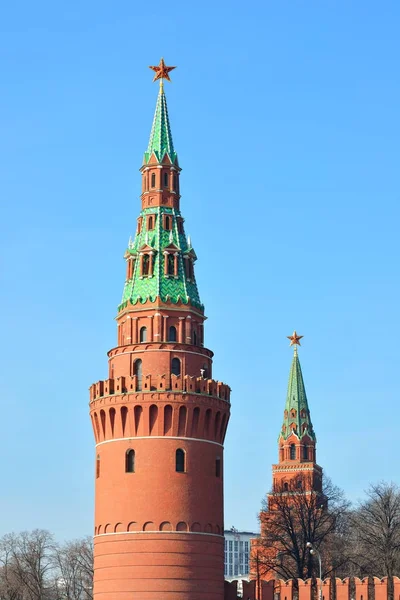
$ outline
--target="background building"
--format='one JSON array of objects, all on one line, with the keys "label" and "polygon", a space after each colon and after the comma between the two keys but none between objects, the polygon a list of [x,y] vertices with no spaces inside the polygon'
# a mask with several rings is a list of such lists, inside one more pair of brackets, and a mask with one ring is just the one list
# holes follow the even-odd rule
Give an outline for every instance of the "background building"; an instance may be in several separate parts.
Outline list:
[{"label": "background building", "polygon": [[226,580],[245,578],[248,578],[250,573],[250,551],[251,545],[250,540],[255,538],[259,535],[257,533],[245,531],[239,531],[233,527],[229,530],[224,530],[225,543],[224,562],[224,574]]}]

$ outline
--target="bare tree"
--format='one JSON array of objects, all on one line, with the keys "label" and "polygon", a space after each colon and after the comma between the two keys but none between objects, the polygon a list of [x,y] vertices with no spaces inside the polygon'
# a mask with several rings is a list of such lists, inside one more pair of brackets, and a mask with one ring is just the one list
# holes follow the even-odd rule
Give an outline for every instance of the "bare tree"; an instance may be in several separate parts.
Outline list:
[{"label": "bare tree", "polygon": [[368,498],[360,503],[352,515],[353,560],[359,567],[362,575],[388,576],[388,599],[393,600],[393,576],[400,572],[400,488],[392,483],[381,482],[370,486],[366,493]]},{"label": "bare tree", "polygon": [[[258,542],[258,547],[253,556],[258,552],[256,569],[264,575],[271,572],[284,579],[308,578],[316,575],[316,566],[307,546],[307,542],[311,542],[321,552],[323,559],[323,576],[327,575],[337,568],[346,560],[342,542],[346,529],[349,504],[345,499],[341,490],[334,486],[329,479],[325,478],[322,493],[312,491],[311,480],[301,475],[288,484],[272,490],[264,504],[260,514],[261,536]],[[253,557],[253,571],[255,566]]]},{"label": "bare tree", "polygon": [[47,531],[38,529],[31,532],[23,532],[19,534],[9,534],[3,537],[0,543],[4,577],[7,588],[8,597],[16,600],[20,598],[24,600],[51,600],[50,577],[54,562],[53,553],[54,547],[53,536]]},{"label": "bare tree", "polygon": [[67,543],[55,549],[55,560],[58,570],[56,583],[57,593],[57,600],[92,600],[93,596],[92,590],[93,578],[93,548],[92,539],[88,537],[83,539]]}]

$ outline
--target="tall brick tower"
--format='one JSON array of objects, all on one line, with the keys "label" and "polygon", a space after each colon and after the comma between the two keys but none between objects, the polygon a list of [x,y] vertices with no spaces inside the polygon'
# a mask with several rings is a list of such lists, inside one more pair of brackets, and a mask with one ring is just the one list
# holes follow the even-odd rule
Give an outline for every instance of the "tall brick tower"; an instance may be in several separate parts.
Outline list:
[{"label": "tall brick tower", "polygon": [[196,283],[194,267],[196,254],[185,231],[180,209],[179,165],[172,139],[163,84],[171,69],[162,62],[154,70],[160,86],[150,138],[141,169],[142,179],[141,211],[137,221],[136,233],[125,253],[126,277],[122,300],[117,313],[117,346],[108,352],[108,378],[90,387],[90,412],[96,444],[94,599],[99,600],[223,600],[224,563],[223,512],[223,444],[230,412],[230,387],[212,379],[212,352],[204,346],[203,326],[205,318]]},{"label": "tall brick tower", "polygon": [[282,428],[278,440],[279,463],[272,466],[273,484],[273,491],[280,488],[289,489],[295,484],[299,486],[299,476],[303,479],[302,485],[306,485],[311,490],[321,493],[322,485],[322,469],[316,462],[316,438],[311,420],[307,397],[297,350],[301,337],[295,331],[292,336],[288,336],[294,348],[294,353],[291,366]]},{"label": "tall brick tower", "polygon": [[293,556],[300,556],[304,563],[305,573],[310,564],[311,556],[306,546],[307,541],[313,542],[315,533],[323,526],[324,512],[327,505],[326,499],[322,491],[322,469],[316,462],[316,438],[311,420],[309,407],[297,349],[303,336],[298,336],[295,331],[292,336],[288,336],[295,349],[291,365],[282,427],[278,439],[278,463],[272,466],[272,488],[267,497],[266,505],[260,513],[261,537],[252,541],[252,575],[257,581],[257,593],[260,598],[260,581],[273,579],[278,575],[289,579],[293,563]]}]

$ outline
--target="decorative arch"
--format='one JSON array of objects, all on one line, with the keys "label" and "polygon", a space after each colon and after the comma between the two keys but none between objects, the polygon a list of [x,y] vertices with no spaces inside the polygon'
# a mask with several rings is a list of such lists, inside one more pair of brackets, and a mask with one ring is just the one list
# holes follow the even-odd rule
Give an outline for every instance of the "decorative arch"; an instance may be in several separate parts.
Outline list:
[{"label": "decorative arch", "polygon": [[145,531],[156,531],[156,529],[154,524],[155,523],[150,521],[145,523],[144,524],[142,530]]},{"label": "decorative arch", "polygon": [[109,523],[105,525],[104,529],[104,533],[110,533],[111,531],[111,524]]},{"label": "decorative arch", "polygon": [[159,529],[161,531],[172,531],[172,525],[170,522],[166,521],[165,521],[161,523]]},{"label": "decorative arch", "polygon": [[114,433],[115,419],[116,411],[114,407],[111,407],[109,411],[110,424],[111,430],[111,436],[114,437]]},{"label": "decorative arch", "polygon": [[199,434],[198,433],[198,429],[200,413],[200,409],[199,407],[195,407],[193,411],[192,424],[192,429],[191,433],[192,437],[194,437]]},{"label": "decorative arch", "polygon": [[181,406],[179,409],[178,430],[178,436],[181,437],[185,436],[186,430],[187,413],[187,409],[186,406]]},{"label": "decorative arch", "polygon": [[138,523],[133,521],[128,524],[127,532],[133,531],[137,531],[138,529]]},{"label": "decorative arch", "polygon": [[104,410],[102,408],[100,411],[100,419],[103,437],[103,439],[105,438],[106,434],[106,415]]},{"label": "decorative arch", "polygon": [[192,532],[201,532],[201,526],[199,522],[194,522],[190,528]]},{"label": "decorative arch", "polygon": [[114,533],[125,531],[124,530],[123,524],[119,522],[119,523],[116,524],[114,528]]},{"label": "decorative arch", "polygon": [[150,435],[156,434],[157,433],[155,430],[158,417],[158,406],[154,404],[150,406],[149,413],[149,429]]},{"label": "decorative arch", "polygon": [[171,405],[166,405],[164,408],[164,435],[169,435],[172,429],[172,422],[173,410]]},{"label": "decorative arch", "polygon": [[121,412],[121,418],[122,430],[122,434],[125,435],[125,431],[127,423],[128,408],[126,406],[122,406],[120,410]]},{"label": "decorative arch", "polygon": [[186,522],[178,522],[176,527],[176,531],[188,531],[188,526]]}]

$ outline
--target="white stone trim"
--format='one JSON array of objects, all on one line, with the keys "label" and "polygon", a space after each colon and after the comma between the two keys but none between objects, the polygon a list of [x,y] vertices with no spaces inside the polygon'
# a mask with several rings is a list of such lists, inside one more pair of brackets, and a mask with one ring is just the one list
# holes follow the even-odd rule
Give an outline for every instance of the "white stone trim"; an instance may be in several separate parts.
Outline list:
[{"label": "white stone trim", "polygon": [[99,446],[107,443],[125,441],[145,440],[164,439],[190,441],[207,443],[219,446],[219,447],[223,448],[222,444],[211,440],[207,440],[198,438],[185,437],[181,436],[167,436],[169,435],[161,436],[152,436],[133,436],[120,438],[116,438],[108,440],[103,441],[96,444],[96,448]]}]

